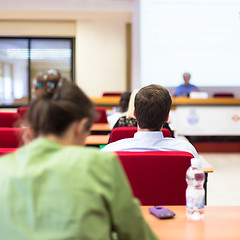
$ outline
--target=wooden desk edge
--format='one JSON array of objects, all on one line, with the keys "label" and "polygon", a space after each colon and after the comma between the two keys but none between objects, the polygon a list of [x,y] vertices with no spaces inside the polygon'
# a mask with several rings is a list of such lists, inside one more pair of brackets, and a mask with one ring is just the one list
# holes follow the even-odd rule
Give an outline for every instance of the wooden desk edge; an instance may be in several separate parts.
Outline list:
[{"label": "wooden desk edge", "polygon": [[199,155],[199,157],[201,161],[203,169],[205,173],[213,173],[214,171],[213,167],[211,165],[203,156]]},{"label": "wooden desk edge", "polygon": [[85,145],[104,145],[108,143],[109,139],[109,135],[91,135],[87,137],[85,141]]}]

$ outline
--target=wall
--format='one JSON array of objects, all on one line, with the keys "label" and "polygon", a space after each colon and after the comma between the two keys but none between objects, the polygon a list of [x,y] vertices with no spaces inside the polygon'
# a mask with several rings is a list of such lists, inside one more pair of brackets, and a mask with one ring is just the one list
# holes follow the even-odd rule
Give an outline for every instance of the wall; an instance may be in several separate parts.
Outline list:
[{"label": "wall", "polygon": [[39,21],[33,20],[1,20],[0,23],[0,28],[1,30],[0,35],[3,36],[19,37],[24,36],[44,36],[53,37],[57,36],[68,37],[74,37],[75,35],[75,22],[73,21],[59,21],[53,20],[49,21],[37,20]]},{"label": "wall", "polygon": [[[10,10],[9,14],[1,14],[0,21],[1,36],[33,36],[66,37],[76,37],[76,81],[84,90],[90,96],[97,97],[102,95],[103,91],[126,91],[126,24],[131,22],[131,13],[121,13],[93,12],[89,13],[85,12],[55,12],[43,12],[39,11],[21,12],[14,12],[14,15]],[[10,21],[10,16],[14,16]]]},{"label": "wall", "polygon": [[132,85],[131,83],[132,89],[139,89],[141,86],[140,82],[141,78],[140,66],[141,62],[140,63],[141,58],[140,49],[140,24],[139,19],[140,15],[139,13],[140,9],[139,3],[138,1],[134,1],[133,5],[132,22]]},{"label": "wall", "polygon": [[78,83],[86,92],[89,96],[101,96],[103,91],[126,91],[126,40],[125,42],[126,34],[126,27],[125,22],[118,20],[111,20],[113,21],[105,20],[98,21],[93,20],[93,21],[77,21],[76,38],[76,78]]}]

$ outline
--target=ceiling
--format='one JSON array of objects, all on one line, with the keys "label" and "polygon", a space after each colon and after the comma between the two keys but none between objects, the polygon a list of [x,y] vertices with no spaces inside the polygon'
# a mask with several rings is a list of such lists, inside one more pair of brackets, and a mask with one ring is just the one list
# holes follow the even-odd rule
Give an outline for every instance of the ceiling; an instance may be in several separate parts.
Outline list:
[{"label": "ceiling", "polygon": [[6,10],[32,10],[32,11],[36,10],[41,11],[121,11],[127,11],[127,12],[132,10],[133,1],[139,1],[137,0],[40,0],[42,1],[36,0],[0,0],[1,11]]}]

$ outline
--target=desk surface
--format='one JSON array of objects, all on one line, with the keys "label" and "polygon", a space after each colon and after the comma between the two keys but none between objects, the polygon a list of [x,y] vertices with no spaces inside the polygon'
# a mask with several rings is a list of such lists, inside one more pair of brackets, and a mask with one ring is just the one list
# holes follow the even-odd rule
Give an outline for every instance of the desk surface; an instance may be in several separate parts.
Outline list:
[{"label": "desk surface", "polygon": [[240,105],[240,99],[238,98],[216,98],[198,99],[193,99],[185,97],[176,97],[171,99],[173,100],[172,104],[173,106],[176,105]]},{"label": "desk surface", "polygon": [[109,135],[91,135],[87,137],[85,143],[85,145],[104,145],[108,143],[109,139]]},{"label": "desk surface", "polygon": [[199,156],[199,157],[201,161],[202,167],[205,173],[213,173],[214,169],[213,171],[213,168],[207,160],[200,155]]},{"label": "desk surface", "polygon": [[[197,99],[193,99],[185,97],[173,97],[172,100],[172,104],[173,106],[182,105],[225,105],[240,105],[240,98],[217,98]],[[120,97],[115,97],[117,96],[113,97],[91,97],[91,99],[96,105],[101,106],[117,106],[119,103]]]},{"label": "desk surface", "polygon": [[106,107],[111,106],[111,107],[113,106],[117,106],[119,105],[120,97],[121,96],[108,96],[106,97],[91,97],[90,99],[98,106],[102,106]]},{"label": "desk surface", "polygon": [[185,213],[185,206],[168,206],[169,209],[175,212],[176,216],[172,219],[165,220],[161,220],[150,214],[148,210],[148,206],[142,206],[141,209],[144,217],[158,237],[162,240],[211,240],[235,240],[240,239],[240,206],[206,206],[204,219],[199,221],[187,220]]},{"label": "desk surface", "polygon": [[91,128],[91,131],[105,131],[103,132],[108,131],[109,131],[110,133],[111,129],[108,123],[94,123]]}]

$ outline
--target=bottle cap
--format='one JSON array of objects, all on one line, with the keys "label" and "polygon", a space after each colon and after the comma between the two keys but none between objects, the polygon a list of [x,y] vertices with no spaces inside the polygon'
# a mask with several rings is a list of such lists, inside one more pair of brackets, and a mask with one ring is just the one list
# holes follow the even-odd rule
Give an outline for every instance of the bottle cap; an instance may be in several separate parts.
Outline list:
[{"label": "bottle cap", "polygon": [[199,158],[192,158],[191,161],[191,166],[198,169],[202,169],[202,167],[201,162]]}]

